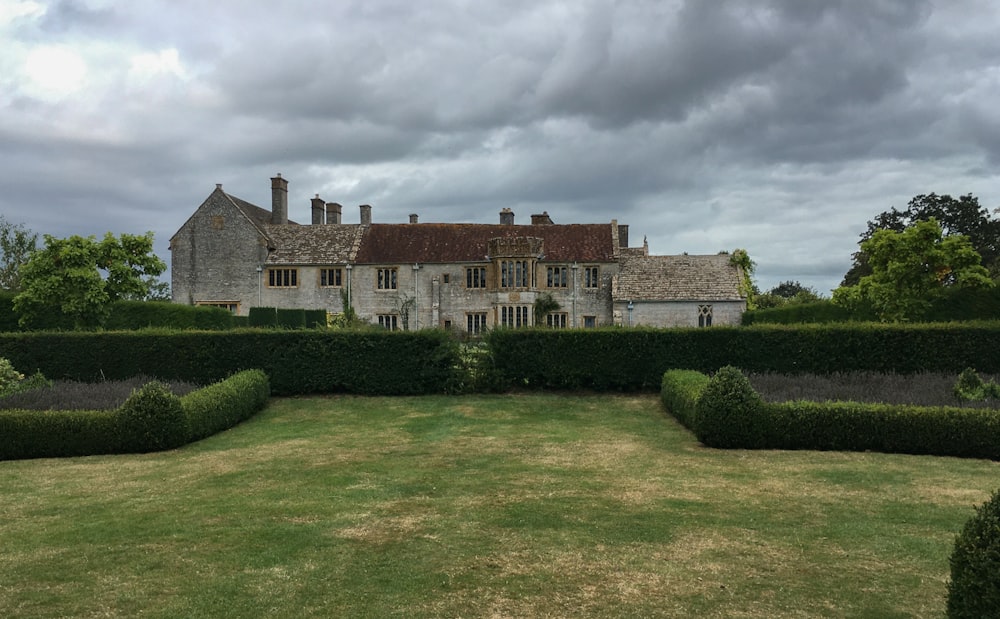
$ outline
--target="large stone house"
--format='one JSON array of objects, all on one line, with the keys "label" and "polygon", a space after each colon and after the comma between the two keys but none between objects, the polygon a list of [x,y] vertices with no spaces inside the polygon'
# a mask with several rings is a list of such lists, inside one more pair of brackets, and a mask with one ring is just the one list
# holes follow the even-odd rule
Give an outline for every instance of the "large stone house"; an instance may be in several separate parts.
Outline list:
[{"label": "large stone house", "polygon": [[532,215],[530,225],[515,224],[512,210],[502,209],[498,224],[419,223],[416,214],[405,224],[372,223],[372,208],[366,204],[359,207],[359,224],[342,224],[342,206],[314,197],[311,202],[311,226],[288,220],[287,180],[279,175],[271,179],[272,201],[270,211],[230,195],[219,184],[170,240],[173,301],[178,303],[221,306],[243,316],[254,306],[317,309],[339,314],[347,303],[362,318],[392,329],[447,328],[473,333],[498,326],[520,327],[536,324],[535,305],[540,301],[550,309],[537,318],[549,326],[562,328],[612,325],[687,326],[738,324],[746,303],[739,291],[740,273],[727,256],[649,256],[647,246],[628,248],[628,226],[613,221],[597,224],[555,224],[547,213]]}]

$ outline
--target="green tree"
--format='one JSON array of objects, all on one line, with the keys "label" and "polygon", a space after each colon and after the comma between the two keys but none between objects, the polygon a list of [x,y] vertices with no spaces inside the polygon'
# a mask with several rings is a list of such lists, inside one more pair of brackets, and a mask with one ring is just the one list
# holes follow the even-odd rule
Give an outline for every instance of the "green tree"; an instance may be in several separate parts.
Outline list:
[{"label": "green tree", "polygon": [[14,309],[19,315],[19,323],[26,328],[43,324],[47,315],[56,310],[71,318],[77,328],[99,327],[107,315],[109,303],[119,300],[149,297],[154,279],[166,269],[165,263],[152,253],[153,232],[143,235],[120,234],[119,238],[108,232],[100,242],[94,237],[72,236],[63,240],[45,234],[43,248],[35,251],[21,270],[21,292],[14,298]]},{"label": "green tree", "polygon": [[[956,234],[966,235],[975,251],[980,254],[983,264],[995,279],[1000,277],[1000,222],[985,208],[981,206],[978,199],[969,193],[954,199],[951,195],[920,194],[911,199],[905,210],[900,211],[894,207],[868,222],[867,229],[861,236],[859,245],[870,239],[879,230],[903,231],[921,221],[936,220],[946,237]],[[858,284],[861,278],[873,273],[866,252],[861,249],[853,255],[853,263],[843,279],[842,286],[852,286]]]},{"label": "green tree", "polygon": [[813,288],[805,286],[799,282],[789,280],[780,283],[765,293],[756,297],[756,309],[762,309],[815,302],[822,299]]},{"label": "green tree", "polygon": [[993,282],[968,238],[961,234],[944,235],[941,227],[934,218],[924,221],[919,221],[899,232],[891,230],[876,230],[869,239],[860,244],[872,273],[863,276],[856,285],[839,287],[833,294],[833,302],[853,310],[868,305],[885,321],[908,321],[921,319],[934,300],[948,288],[993,287]]},{"label": "green tree", "polygon": [[0,214],[0,289],[17,292],[20,287],[20,276],[19,271],[22,265],[27,262],[32,252],[36,249],[37,235],[26,228],[21,224],[13,224]]}]

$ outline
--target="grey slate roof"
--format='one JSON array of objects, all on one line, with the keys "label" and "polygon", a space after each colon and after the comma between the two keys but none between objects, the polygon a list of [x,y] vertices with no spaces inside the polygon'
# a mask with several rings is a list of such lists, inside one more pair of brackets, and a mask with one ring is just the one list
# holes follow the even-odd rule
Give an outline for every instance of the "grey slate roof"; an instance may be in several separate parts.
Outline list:
[{"label": "grey slate roof", "polygon": [[719,255],[621,256],[619,273],[615,276],[613,296],[616,300],[651,301],[711,301],[740,300],[744,298],[739,291],[741,276],[739,268],[732,264],[728,253]]},{"label": "grey slate roof", "polygon": [[357,224],[289,225],[276,225],[266,224],[264,229],[275,250],[267,258],[267,264],[343,264],[355,261],[364,227]]}]

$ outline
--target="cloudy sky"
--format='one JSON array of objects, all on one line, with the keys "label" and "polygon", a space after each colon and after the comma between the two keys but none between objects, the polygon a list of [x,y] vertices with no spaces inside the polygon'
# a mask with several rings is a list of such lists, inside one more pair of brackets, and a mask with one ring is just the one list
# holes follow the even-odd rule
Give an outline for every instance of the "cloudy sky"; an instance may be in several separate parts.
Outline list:
[{"label": "cloudy sky", "polygon": [[345,204],[345,224],[358,222],[357,204],[372,203],[374,222],[401,223],[417,212],[421,221],[496,223],[503,207],[514,209],[519,224],[546,210],[556,223],[627,222],[633,247],[647,237],[652,254],[709,253],[743,247],[757,263],[760,288],[795,279],[827,295],[845,273],[867,220],[922,193],[975,194],[990,210],[1000,205],[1000,4],[993,0],[503,0],[218,1],[166,0],[0,0],[0,213],[9,221],[53,236],[155,232],[157,253],[169,263],[168,240],[219,182],[233,195],[269,208],[271,176],[279,172],[290,181],[290,218],[309,223],[311,196]]}]

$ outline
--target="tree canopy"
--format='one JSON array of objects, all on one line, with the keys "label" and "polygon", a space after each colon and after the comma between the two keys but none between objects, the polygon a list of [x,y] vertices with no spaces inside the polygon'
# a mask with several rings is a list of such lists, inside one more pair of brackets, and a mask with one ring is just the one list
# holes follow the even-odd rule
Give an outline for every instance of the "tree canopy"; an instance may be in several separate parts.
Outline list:
[{"label": "tree canopy", "polygon": [[20,276],[19,271],[22,265],[26,263],[37,244],[37,235],[26,228],[21,224],[13,224],[0,214],[0,289],[10,291],[18,291],[20,287]]},{"label": "tree canopy", "polygon": [[[859,245],[872,238],[875,233],[881,230],[901,232],[917,223],[934,219],[939,225],[944,236],[960,234],[967,237],[973,249],[981,256],[982,262],[994,279],[1000,277],[1000,220],[994,218],[988,210],[980,205],[978,198],[970,194],[955,197],[931,193],[918,195],[911,199],[905,210],[900,211],[894,207],[868,222],[867,229],[861,236]],[[842,286],[852,286],[858,284],[862,277],[872,274],[868,255],[863,247],[853,255],[853,263],[843,279]]]},{"label": "tree canopy", "polygon": [[77,329],[102,325],[111,302],[124,299],[137,299],[149,296],[155,283],[155,278],[165,270],[166,264],[152,253],[153,237],[152,231],[142,235],[122,234],[117,238],[109,232],[100,242],[93,236],[88,237],[74,236],[63,239],[44,234],[44,248],[35,251],[21,270],[21,292],[14,298],[14,309],[19,315],[21,325],[29,328],[42,322],[48,313],[58,311],[72,318]]},{"label": "tree canopy", "polygon": [[883,321],[905,321],[921,319],[936,297],[948,288],[993,287],[993,283],[986,268],[981,265],[981,258],[968,237],[960,234],[945,235],[935,218],[923,221],[917,221],[900,231],[885,229],[874,230],[869,238],[861,243],[861,251],[866,255],[866,263],[870,273],[861,277],[856,285],[839,287],[833,294],[833,302],[853,310],[865,305],[871,307]]},{"label": "tree canopy", "polygon": [[765,293],[757,296],[756,301],[757,310],[796,304],[813,303],[822,299],[813,288],[805,286],[799,282],[788,280],[780,283]]}]

